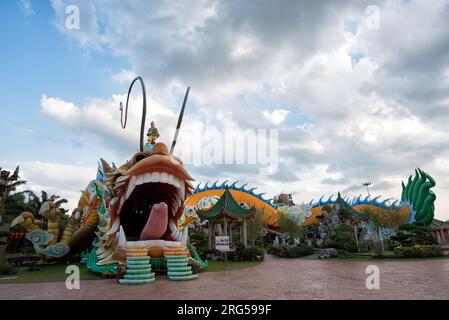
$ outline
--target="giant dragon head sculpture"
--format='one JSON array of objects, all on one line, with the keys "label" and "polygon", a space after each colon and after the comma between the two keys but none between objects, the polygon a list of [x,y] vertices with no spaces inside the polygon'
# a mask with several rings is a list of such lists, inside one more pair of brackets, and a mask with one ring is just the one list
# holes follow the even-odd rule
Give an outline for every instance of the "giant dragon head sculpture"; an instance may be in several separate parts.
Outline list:
[{"label": "giant dragon head sculpture", "polygon": [[110,178],[109,183],[114,196],[110,202],[109,211],[111,219],[110,228],[106,235],[110,236],[116,234],[121,226],[128,241],[161,240],[178,241],[187,242],[187,229],[180,231],[177,227],[177,223],[183,212],[185,198],[192,194],[194,188],[190,181],[194,180],[185,169],[181,159],[170,154],[165,144],[157,142],[150,152],[138,152],[124,165],[118,168],[117,172],[108,174]]}]

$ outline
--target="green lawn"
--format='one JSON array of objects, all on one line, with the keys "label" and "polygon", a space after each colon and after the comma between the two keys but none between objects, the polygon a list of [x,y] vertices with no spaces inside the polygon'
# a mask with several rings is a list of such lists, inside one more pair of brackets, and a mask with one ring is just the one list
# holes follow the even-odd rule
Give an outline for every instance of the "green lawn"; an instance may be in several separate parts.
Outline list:
[{"label": "green lawn", "polygon": [[[32,272],[26,271],[27,267],[20,268],[18,274],[13,279],[2,279],[0,276],[0,284],[17,283],[28,283],[51,282],[60,282],[65,281],[68,275],[65,273],[66,265],[60,264],[54,264],[52,265],[43,265],[39,266],[40,271],[34,271]],[[225,271],[241,269],[252,267],[260,264],[260,262],[242,261],[235,262],[230,260],[226,269],[223,261],[209,261],[209,267],[201,272],[210,272]],[[80,274],[81,280],[93,280],[104,279],[100,274],[92,272],[84,265],[80,264],[76,264],[80,269]],[[7,276],[8,278],[14,276]]]},{"label": "green lawn", "polygon": [[[52,265],[44,265],[38,266],[40,270],[31,272],[26,271],[27,267],[20,268],[18,273],[14,279],[0,279],[0,285],[4,283],[27,283],[50,282],[56,282],[65,281],[69,274],[66,274],[65,272],[67,265],[59,264]],[[103,279],[102,275],[89,271],[85,265],[79,264],[74,264],[79,266],[80,270],[80,276],[81,280],[88,280]]]},{"label": "green lawn", "polygon": [[256,261],[257,262],[249,261],[229,261],[227,262],[227,266],[225,269],[225,265],[224,261],[208,261],[209,266],[205,269],[201,271],[204,272],[209,272],[228,271],[232,270],[243,269],[253,267],[258,265],[262,262]]}]

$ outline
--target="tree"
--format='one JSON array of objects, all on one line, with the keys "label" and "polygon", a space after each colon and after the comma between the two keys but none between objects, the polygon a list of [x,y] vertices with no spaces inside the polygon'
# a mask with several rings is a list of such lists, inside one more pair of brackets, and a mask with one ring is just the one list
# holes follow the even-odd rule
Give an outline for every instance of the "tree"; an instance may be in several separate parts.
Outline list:
[{"label": "tree", "polygon": [[266,230],[266,226],[263,224],[262,220],[263,214],[263,210],[258,210],[253,218],[247,220],[247,230],[249,238],[252,240],[252,245],[255,246],[255,242],[259,239],[262,234]]},{"label": "tree", "polygon": [[290,217],[286,214],[282,214],[279,218],[278,221],[278,225],[280,229],[282,232],[287,234],[292,238],[294,239],[301,236],[305,231],[305,229]]},{"label": "tree", "polygon": [[24,180],[20,180],[19,173],[19,166],[17,166],[13,174],[11,175],[10,171],[0,169],[0,216],[6,220],[10,220],[11,216],[9,212],[9,205],[14,202],[10,198],[19,186],[28,183]]},{"label": "tree", "polygon": [[401,246],[405,246],[406,247],[416,245],[431,245],[435,243],[435,241],[432,235],[431,230],[429,227],[420,222],[416,222],[412,224],[404,224],[399,226],[398,231],[396,235],[391,237],[392,240],[400,242]]},{"label": "tree", "polygon": [[332,236],[330,246],[347,251],[351,251],[352,249],[357,248],[353,227],[347,224],[340,224],[335,227],[335,234]]},{"label": "tree", "polygon": [[44,202],[48,201],[52,201],[56,206],[56,207],[61,213],[63,215],[69,211],[61,207],[62,204],[68,203],[68,199],[62,198],[58,195],[50,195],[50,197],[46,191],[41,191],[41,193],[40,197],[30,190],[26,190],[22,192],[28,196],[28,200],[32,209],[28,211],[38,214],[40,208]]}]

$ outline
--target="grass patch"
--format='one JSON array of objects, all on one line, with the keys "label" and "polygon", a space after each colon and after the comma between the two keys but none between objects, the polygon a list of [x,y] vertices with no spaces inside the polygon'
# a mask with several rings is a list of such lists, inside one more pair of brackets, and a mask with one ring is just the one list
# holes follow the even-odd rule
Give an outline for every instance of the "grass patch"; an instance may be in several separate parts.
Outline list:
[{"label": "grass patch", "polygon": [[229,261],[227,262],[227,266],[225,269],[225,265],[224,261],[208,261],[208,267],[203,270],[202,272],[211,272],[228,271],[232,270],[243,269],[253,267],[258,265],[262,262],[258,261]]},{"label": "grass patch", "polygon": [[[0,284],[23,283],[59,282],[65,281],[68,275],[65,272],[67,265],[63,264],[55,264],[53,265],[42,265],[38,266],[40,270],[31,272],[26,271],[27,267],[19,268],[18,274],[12,279],[0,279]],[[226,271],[249,268],[259,264],[262,262],[242,261],[229,261],[226,269],[223,261],[209,261],[209,267],[201,272],[213,272]],[[80,269],[80,280],[99,280],[104,279],[101,274],[92,272],[83,264],[75,263]],[[9,275],[4,278],[14,277]]]},{"label": "grass patch", "polygon": [[[28,283],[51,282],[60,282],[65,281],[68,275],[65,272],[67,265],[63,264],[55,264],[53,265],[42,265],[38,266],[40,270],[31,272],[26,271],[27,267],[19,268],[16,278],[12,279],[0,279],[0,284],[17,283]],[[77,265],[80,269],[80,280],[89,280],[104,279],[100,274],[92,272],[84,265],[79,263],[74,265]]]}]

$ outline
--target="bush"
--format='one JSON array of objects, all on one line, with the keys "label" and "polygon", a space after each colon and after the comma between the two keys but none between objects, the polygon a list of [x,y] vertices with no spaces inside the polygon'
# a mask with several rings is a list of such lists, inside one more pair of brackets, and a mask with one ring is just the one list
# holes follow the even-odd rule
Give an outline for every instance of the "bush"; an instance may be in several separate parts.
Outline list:
[{"label": "bush", "polygon": [[314,249],[310,246],[306,246],[308,245],[300,244],[302,245],[284,245],[274,246],[269,249],[269,253],[280,257],[293,258],[300,257],[312,254]]},{"label": "bush", "polygon": [[435,246],[413,245],[415,246],[405,247],[399,246],[395,248],[394,247],[394,252],[395,256],[402,258],[420,258],[437,257],[442,256],[442,251],[440,247],[436,246]]},{"label": "bush", "polygon": [[189,235],[190,242],[195,248],[199,256],[202,258],[209,252],[208,247],[208,243],[207,234],[198,232],[191,232]]},{"label": "bush", "polygon": [[10,264],[8,263],[0,263],[0,275],[6,275],[11,274],[12,270],[12,268]]},{"label": "bush", "polygon": [[258,255],[263,261],[263,258],[265,254],[265,249],[260,247],[242,247],[237,250],[236,253],[241,259],[241,260],[250,261],[254,261],[258,259]]}]

